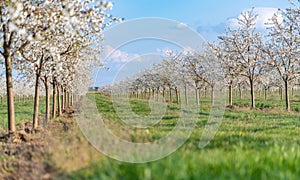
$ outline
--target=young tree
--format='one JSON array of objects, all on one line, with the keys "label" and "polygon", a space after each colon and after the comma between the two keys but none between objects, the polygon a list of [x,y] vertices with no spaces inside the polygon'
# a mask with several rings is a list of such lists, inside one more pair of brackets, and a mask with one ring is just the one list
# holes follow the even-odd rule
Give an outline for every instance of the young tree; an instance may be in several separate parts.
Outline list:
[{"label": "young tree", "polygon": [[[63,98],[64,106],[67,99],[69,100],[69,81],[73,80],[71,75],[80,58],[82,58],[80,50],[83,49],[93,49],[100,48],[96,46],[98,41],[102,39],[102,29],[117,19],[105,14],[105,10],[112,7],[111,3],[102,2],[78,1],[71,1],[65,0],[61,1],[48,1],[38,4],[35,8],[34,14],[31,17],[30,25],[35,28],[35,34],[38,38],[31,41],[26,41],[26,44],[19,49],[25,64],[31,64],[34,68],[34,74],[36,75],[35,92],[35,98],[33,120],[33,128],[38,127],[38,112],[39,104],[40,82],[43,81],[46,89],[46,121],[48,121],[50,117],[50,83],[55,80],[55,87],[58,83],[58,77],[54,76],[54,69],[59,62],[63,61],[63,68],[67,69],[64,73],[64,84],[62,81],[60,85],[64,85],[63,95],[68,95]],[[94,51],[89,52],[94,54]],[[41,17],[48,17],[46,18],[39,18]]]},{"label": "young tree", "polygon": [[184,57],[184,61],[186,61],[189,74],[192,77],[193,81],[193,85],[195,89],[195,94],[197,106],[198,105],[200,104],[199,99],[200,83],[204,81],[205,74],[206,69],[204,67],[202,63],[202,58],[197,52],[193,51],[188,51],[190,52],[186,53]]},{"label": "young tree", "polygon": [[[290,111],[290,100],[289,93],[291,81],[292,81],[299,77],[300,73],[300,61],[299,57],[300,53],[299,47],[300,37],[300,22],[299,18],[300,14],[300,9],[286,9],[285,11],[281,10],[273,16],[269,33],[268,40],[265,45],[264,51],[268,58],[268,64],[277,70],[280,77],[284,83],[286,108],[287,111]],[[282,19],[278,17],[281,15]]]},{"label": "young tree", "polygon": [[228,105],[231,106],[233,105],[233,88],[234,84],[233,84],[237,77],[239,76],[240,72],[239,73],[240,68],[237,68],[236,60],[234,54],[235,53],[231,53],[230,54],[231,50],[229,50],[230,46],[229,47],[221,41],[219,41],[218,44],[209,43],[208,45],[210,46],[214,54],[218,59],[218,61],[220,65],[223,70],[225,77],[224,79],[226,84],[228,85]]},{"label": "young tree", "polygon": [[1,46],[0,53],[4,59],[5,64],[6,84],[7,97],[8,117],[8,128],[9,132],[13,132],[16,130],[15,123],[14,95],[13,90],[12,64],[14,59],[16,50],[23,44],[19,40],[20,37],[26,37],[30,36],[24,29],[28,28],[28,27],[25,21],[27,18],[27,16],[31,10],[31,4],[23,0],[20,1],[16,0],[12,0],[8,1],[0,1],[0,27],[1,25],[0,38]]},{"label": "young tree", "polygon": [[258,16],[254,14],[253,8],[252,10],[245,12],[241,13],[241,15],[238,19],[239,26],[237,30],[229,30],[229,35],[220,36],[219,39],[226,47],[224,50],[228,53],[232,54],[232,57],[235,57],[236,66],[235,67],[242,77],[243,76],[247,78],[250,86],[251,98],[251,107],[255,109],[255,94],[254,89],[255,91],[254,85],[262,71],[264,65],[261,56],[262,53],[260,49],[261,47],[262,41],[260,33],[255,32],[255,27],[256,21]]}]

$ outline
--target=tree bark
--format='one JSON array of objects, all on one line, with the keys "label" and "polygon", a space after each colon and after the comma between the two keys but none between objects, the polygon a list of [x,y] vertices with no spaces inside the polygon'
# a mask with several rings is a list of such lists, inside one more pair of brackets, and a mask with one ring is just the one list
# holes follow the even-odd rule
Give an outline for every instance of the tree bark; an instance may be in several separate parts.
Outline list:
[{"label": "tree bark", "polygon": [[243,99],[243,95],[242,90],[240,86],[239,84],[239,97],[241,101]]},{"label": "tree bark", "polygon": [[58,103],[58,116],[61,116],[62,114],[62,100],[61,93],[61,89],[58,85],[57,87],[57,91]]},{"label": "tree bark", "polygon": [[214,106],[214,86],[212,84],[211,89],[211,106]]},{"label": "tree bark", "polygon": [[159,88],[157,88],[156,93],[156,100],[158,103],[159,97]]},{"label": "tree bark", "polygon": [[267,96],[267,90],[269,89],[265,88],[264,91],[264,96],[265,94],[264,98],[266,101],[268,97]]},{"label": "tree bark", "polygon": [[39,108],[39,104],[40,88],[40,76],[39,72],[37,72],[36,77],[35,89],[34,104],[33,122],[33,129],[37,128],[39,124],[38,123]]},{"label": "tree bark", "polygon": [[173,103],[172,90],[171,86],[169,86],[169,95],[170,101],[169,99],[170,102],[168,103],[172,104]]},{"label": "tree bark", "polygon": [[229,87],[229,106],[232,106],[232,85],[233,83],[234,82],[230,81],[229,85],[228,89]]},{"label": "tree bark", "polygon": [[199,99],[198,88],[196,86],[195,90],[196,98],[196,104],[199,105],[200,103],[199,104]]},{"label": "tree bark", "polygon": [[[67,108],[70,108],[71,104],[70,97],[71,99],[71,94],[68,90],[67,95]],[[123,95],[119,94],[120,97],[123,97],[121,96]]]},{"label": "tree bark", "polygon": [[188,103],[187,90],[187,86],[185,84],[184,90],[185,100],[185,104],[188,105],[189,101]]},{"label": "tree bark", "polygon": [[280,92],[280,99],[283,100],[283,91],[281,86],[279,90]]},{"label": "tree bark", "polygon": [[74,101],[74,95],[71,91],[70,96],[70,107],[73,107]]},{"label": "tree bark", "polygon": [[[69,96],[68,91],[65,90],[65,111],[69,106]],[[119,94],[116,95],[119,97]]]},{"label": "tree bark", "polygon": [[152,96],[154,100],[155,94],[155,90],[156,89],[152,88]]},{"label": "tree bark", "polygon": [[66,97],[65,90],[62,86],[62,113],[65,109],[66,103],[65,105],[66,101],[66,99],[65,95]]},{"label": "tree bark", "polygon": [[250,79],[250,84],[251,98],[251,108],[254,109],[255,107],[255,97],[254,88],[254,84],[253,79],[250,78],[249,81]]},{"label": "tree bark", "polygon": [[45,120],[47,124],[50,118],[50,89],[49,82],[47,77],[45,77],[44,82],[46,93],[46,111]]},{"label": "tree bark", "polygon": [[163,88],[163,95],[162,93],[163,97],[162,102],[165,102],[165,88]]},{"label": "tree bark", "polygon": [[54,78],[53,83],[53,90],[52,105],[52,118],[56,118],[57,104],[57,86]]},{"label": "tree bark", "polygon": [[179,96],[177,87],[175,87],[175,92],[176,100],[176,104],[179,104]]},{"label": "tree bark", "polygon": [[285,80],[285,95],[286,107],[286,111],[289,112],[290,112],[290,108],[289,93],[289,81],[287,80]]},{"label": "tree bark", "polygon": [[2,54],[4,57],[5,62],[6,78],[7,98],[8,118],[8,130],[9,132],[13,132],[16,130],[15,121],[15,117],[14,98],[13,88],[12,71],[12,61],[11,48],[11,44],[13,36],[13,34],[12,32],[9,36],[9,31],[8,26],[7,24],[3,24],[3,40],[4,38],[3,47],[4,51]]}]

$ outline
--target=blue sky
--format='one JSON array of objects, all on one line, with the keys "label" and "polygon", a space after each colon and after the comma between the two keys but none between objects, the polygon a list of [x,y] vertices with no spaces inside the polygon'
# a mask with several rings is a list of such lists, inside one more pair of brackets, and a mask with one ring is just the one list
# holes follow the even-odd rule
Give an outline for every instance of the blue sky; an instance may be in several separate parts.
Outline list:
[{"label": "blue sky", "polygon": [[[125,22],[130,20],[147,17],[154,17],[171,19],[185,24],[192,29],[200,34],[206,41],[213,41],[217,39],[217,36],[223,33],[227,27],[235,26],[234,21],[239,15],[242,12],[253,7],[257,8],[255,13],[259,14],[259,18],[257,28],[259,30],[263,30],[265,21],[270,18],[275,11],[279,8],[285,9],[292,6],[291,5],[288,0],[204,0],[136,0],[111,0],[114,5],[113,9],[109,13],[116,17],[125,18]],[[99,86],[111,83],[116,75],[120,68],[133,59],[137,59],[140,55],[139,51],[142,53],[152,53],[145,50],[145,48],[154,49],[164,49],[160,43],[152,43],[148,41],[135,43],[117,50],[118,57],[105,64],[110,68],[110,71],[99,70],[99,73],[95,85]]]},{"label": "blue sky", "polygon": [[[182,22],[186,24],[195,30],[198,30],[200,34],[201,31],[210,28],[215,28],[217,32],[221,31],[224,26],[229,19],[238,17],[239,14],[247,9],[254,7],[273,8],[285,8],[290,7],[290,3],[286,0],[112,0],[114,7],[111,13],[115,16],[119,17],[123,17],[127,20],[144,17],[157,17],[166,18]],[[213,39],[213,38],[209,36],[207,37],[203,34],[204,38]]]}]

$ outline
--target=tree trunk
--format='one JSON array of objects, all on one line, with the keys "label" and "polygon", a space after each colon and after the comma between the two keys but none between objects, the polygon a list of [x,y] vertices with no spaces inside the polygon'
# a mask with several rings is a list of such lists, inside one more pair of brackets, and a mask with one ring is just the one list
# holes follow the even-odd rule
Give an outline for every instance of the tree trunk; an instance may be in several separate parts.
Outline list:
[{"label": "tree trunk", "polygon": [[[71,95],[69,91],[67,93],[67,106],[69,109],[71,105],[70,101],[70,97]],[[121,97],[121,94],[119,94],[119,97]]]},{"label": "tree trunk", "polygon": [[241,86],[239,84],[239,97],[241,101],[243,99],[243,95]]},{"label": "tree trunk", "polygon": [[289,112],[290,112],[290,108],[289,93],[289,82],[287,79],[285,82],[285,96],[286,100],[285,98],[286,104],[286,111]]},{"label": "tree trunk", "polygon": [[264,98],[266,101],[268,97],[267,96],[267,90],[269,89],[265,88],[264,91],[264,96],[265,94]]},{"label": "tree trunk", "polygon": [[70,93],[70,106],[73,107],[74,101],[74,94],[72,93]]},{"label": "tree trunk", "polygon": [[57,87],[57,91],[58,103],[58,116],[61,116],[62,114],[62,102],[61,93],[61,89],[58,85]]},{"label": "tree trunk", "polygon": [[156,89],[152,88],[152,96],[154,100],[155,94],[155,90]]},{"label": "tree trunk", "polygon": [[159,97],[159,88],[157,88],[156,93],[156,100],[158,103]]},{"label": "tree trunk", "polygon": [[165,102],[165,88],[163,88],[163,95],[162,93],[163,97],[162,102]]},{"label": "tree trunk", "polygon": [[196,104],[199,105],[200,103],[199,104],[199,99],[198,88],[196,86],[195,90],[196,98]]},{"label": "tree trunk", "polygon": [[185,99],[185,104],[188,105],[189,101],[188,103],[187,91],[187,87],[186,84],[184,88],[186,89],[184,89]]},{"label": "tree trunk", "polygon": [[9,38],[8,27],[5,23],[3,26],[3,39],[4,37],[3,48],[4,50],[3,55],[5,60],[6,78],[7,98],[8,118],[8,130],[9,132],[13,132],[16,130],[15,121],[15,117],[14,98],[13,89],[12,70],[12,65],[11,46],[11,39],[13,35],[11,33]]},{"label": "tree trunk", "polygon": [[179,96],[177,87],[175,87],[175,91],[176,99],[176,104],[179,104]]},{"label": "tree trunk", "polygon": [[52,105],[52,118],[56,118],[57,104],[57,88],[55,80],[53,82],[53,90]]},{"label": "tree trunk", "polygon": [[38,126],[38,122],[39,108],[39,104],[40,88],[40,76],[39,72],[37,72],[36,77],[35,89],[34,104],[33,122],[33,129],[37,128]]},{"label": "tree trunk", "polygon": [[280,98],[282,102],[283,99],[283,91],[281,86],[279,90],[280,92]]},{"label": "tree trunk", "polygon": [[46,76],[44,82],[46,93],[46,114],[45,118],[46,116],[45,120],[47,124],[50,118],[50,89],[49,82],[47,77]]},{"label": "tree trunk", "polygon": [[168,103],[172,104],[173,103],[172,90],[170,85],[169,87],[169,95],[170,101],[169,99],[170,102]]},{"label": "tree trunk", "polygon": [[254,109],[255,107],[255,97],[254,88],[254,84],[253,79],[248,79],[250,80],[250,84],[251,98],[251,108]]},{"label": "tree trunk", "polygon": [[232,83],[234,82],[230,81],[229,85],[228,89],[229,87],[229,106],[232,106]]},{"label": "tree trunk", "polygon": [[62,86],[62,113],[65,109],[66,103],[65,105],[66,101],[65,94],[65,90]]},{"label": "tree trunk", "polygon": [[[69,106],[68,97],[68,93],[65,89],[64,93],[65,95],[64,94],[65,100],[65,106],[64,110],[66,110]],[[117,94],[117,97],[119,97],[119,94]]]},{"label": "tree trunk", "polygon": [[198,88],[198,94],[199,104],[201,104],[201,90],[202,89]]},{"label": "tree trunk", "polygon": [[211,89],[211,106],[214,106],[214,86],[212,84]]}]

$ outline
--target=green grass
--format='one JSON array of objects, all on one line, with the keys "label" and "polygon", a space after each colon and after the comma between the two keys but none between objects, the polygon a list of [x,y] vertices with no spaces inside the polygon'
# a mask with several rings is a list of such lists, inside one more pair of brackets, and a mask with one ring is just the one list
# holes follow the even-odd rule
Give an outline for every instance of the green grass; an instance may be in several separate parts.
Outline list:
[{"label": "green grass", "polygon": [[[15,101],[15,113],[16,125],[20,125],[21,122],[31,120],[33,116],[33,110],[34,104],[32,98],[29,102],[29,99],[27,102],[19,101],[21,102]],[[7,108],[6,102],[3,102],[3,104],[0,104],[0,131],[6,130],[8,126],[7,121],[8,117]],[[45,114],[45,100],[41,98],[40,103],[39,110],[40,114]]]},{"label": "green grass", "polygon": [[[198,121],[195,129],[188,141],[174,153],[167,157],[157,161],[143,164],[132,164],[120,162],[109,158],[103,155],[99,159],[95,159],[88,167],[70,173],[70,178],[75,179],[187,179],[297,179],[300,175],[300,140],[299,136],[300,132],[300,119],[296,112],[284,113],[284,103],[277,99],[273,100],[264,100],[258,98],[257,105],[267,110],[249,110],[249,108],[242,108],[226,109],[222,123],[216,135],[209,145],[202,149],[197,147],[209,114],[209,100],[202,97],[201,103],[202,103]],[[178,110],[181,108],[176,105],[169,105],[166,114],[159,123],[148,128],[150,133],[145,135],[141,130],[125,126],[126,133],[133,133],[138,137],[133,141],[152,141],[161,138],[171,131],[178,121]],[[122,127],[124,125],[114,110],[113,105],[109,97],[96,95],[97,105],[100,113],[106,118],[105,122],[115,124],[115,127]],[[149,114],[149,105],[143,100],[132,99],[130,103],[132,108],[137,114],[144,115]],[[249,105],[249,100],[235,100],[234,103]],[[293,101],[292,108],[296,108],[299,105]],[[122,132],[119,132],[121,137]]]}]

